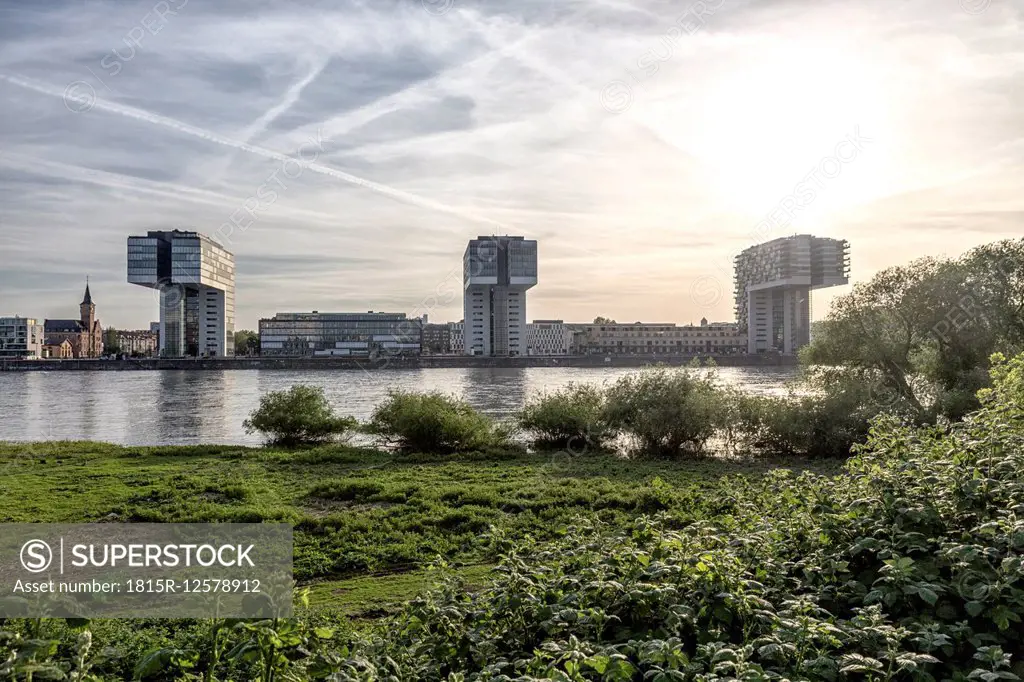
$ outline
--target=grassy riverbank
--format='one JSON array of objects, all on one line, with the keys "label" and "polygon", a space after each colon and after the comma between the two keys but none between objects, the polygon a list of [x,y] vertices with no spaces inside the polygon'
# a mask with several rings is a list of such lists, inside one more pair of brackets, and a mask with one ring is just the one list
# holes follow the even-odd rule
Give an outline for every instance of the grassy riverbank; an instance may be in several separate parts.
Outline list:
[{"label": "grassy riverbank", "polygon": [[639,515],[665,511],[681,522],[728,514],[765,472],[780,467],[838,471],[838,462],[791,459],[628,460],[608,454],[578,455],[505,451],[437,457],[404,455],[340,445],[301,450],[285,450],[221,446],[141,448],[89,442],[53,442],[28,444],[0,443],[0,522],[288,522],[296,527],[295,569],[300,583],[312,585],[312,603],[358,617],[377,616],[425,587],[424,567],[442,556],[470,578],[477,578],[494,559],[487,534],[491,527],[514,539],[549,539],[580,515],[623,527]]}]

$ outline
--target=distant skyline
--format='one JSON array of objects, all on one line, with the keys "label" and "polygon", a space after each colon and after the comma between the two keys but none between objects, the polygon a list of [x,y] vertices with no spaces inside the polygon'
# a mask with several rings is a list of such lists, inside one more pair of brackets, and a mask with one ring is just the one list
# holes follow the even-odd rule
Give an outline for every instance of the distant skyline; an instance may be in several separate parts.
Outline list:
[{"label": "distant skyline", "polygon": [[[258,317],[305,310],[427,313],[433,322],[462,318],[462,256],[468,240],[484,234],[510,234],[538,240],[538,284],[530,293],[529,319],[699,322],[733,320],[731,257],[756,242],[803,232],[850,240],[853,282],[921,255],[954,256],[981,243],[1023,235],[1024,224],[1024,4],[1010,0],[864,0],[708,0],[667,4],[660,0],[480,0],[392,0],[287,3],[225,0],[0,2],[0,315],[74,318],[87,275],[103,326],[145,329],[155,313],[153,295],[126,282],[126,236],[175,226],[217,236],[235,255],[237,267],[236,328],[255,329]],[[815,295],[814,318],[821,318],[842,287]]]}]

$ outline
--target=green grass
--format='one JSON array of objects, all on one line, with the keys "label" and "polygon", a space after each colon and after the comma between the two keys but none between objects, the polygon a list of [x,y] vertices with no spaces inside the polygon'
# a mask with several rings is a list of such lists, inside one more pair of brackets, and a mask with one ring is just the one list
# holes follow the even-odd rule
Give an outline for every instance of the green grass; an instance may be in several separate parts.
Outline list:
[{"label": "green grass", "polygon": [[729,479],[740,477],[753,481],[772,468],[782,467],[834,472],[839,463],[778,459],[625,460],[605,453],[582,456],[514,451],[446,456],[410,456],[340,445],[293,451],[229,446],[165,447],[124,447],[92,442],[51,442],[30,444],[0,443],[0,522],[285,522],[295,525],[295,572],[299,583],[312,586],[312,603],[358,617],[385,612],[426,586],[424,568],[440,558],[461,565],[472,579],[495,557],[488,537],[492,528],[512,538],[549,539],[580,515],[622,525],[641,514],[666,511],[680,524],[712,516],[728,516],[743,499]]}]

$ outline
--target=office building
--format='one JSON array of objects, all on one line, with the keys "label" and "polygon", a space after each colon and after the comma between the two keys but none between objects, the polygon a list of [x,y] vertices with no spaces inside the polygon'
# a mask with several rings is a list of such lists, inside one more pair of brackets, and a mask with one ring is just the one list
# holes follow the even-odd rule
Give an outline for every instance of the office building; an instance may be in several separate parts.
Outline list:
[{"label": "office building", "polygon": [[226,356],[234,354],[235,270],[233,255],[206,235],[191,231],[149,231],[146,236],[132,236],[128,238],[127,255],[128,282],[157,290],[159,297],[159,352],[162,357]]},{"label": "office building", "polygon": [[746,336],[736,323],[709,323],[704,318],[699,325],[678,326],[673,323],[607,323],[570,325],[575,331],[572,349],[573,354],[639,355],[731,355],[746,352]]},{"label": "office building", "polygon": [[497,356],[512,356],[526,354],[526,291],[537,284],[537,242],[518,236],[482,236],[469,242],[464,254],[464,353],[470,355]]},{"label": "office building", "polygon": [[44,325],[39,323],[35,318],[15,317],[0,317],[0,359],[37,359],[43,357],[44,333]]},{"label": "office building", "polygon": [[737,321],[747,332],[747,349],[749,353],[778,352],[791,355],[809,343],[812,314],[811,290],[849,283],[849,249],[847,240],[814,237],[810,235],[795,235],[769,241],[746,249],[735,258],[735,297]]},{"label": "office building", "polygon": [[309,313],[278,313],[272,318],[259,320],[260,356],[342,356],[371,357],[398,355],[418,355],[421,351],[423,324],[420,318],[407,318],[404,313],[386,313],[369,311],[365,313],[324,313],[313,311]]},{"label": "office building", "polygon": [[568,355],[571,351],[574,334],[573,330],[561,320],[535,320],[527,325],[527,354],[547,356],[558,355]]},{"label": "office building", "polygon": [[89,285],[87,280],[83,299],[79,306],[80,310],[80,319],[44,319],[44,344],[49,346],[60,347],[65,340],[70,343],[72,350],[72,356],[76,358],[99,358],[103,353],[103,333],[101,324],[96,315],[96,306],[92,299]]}]

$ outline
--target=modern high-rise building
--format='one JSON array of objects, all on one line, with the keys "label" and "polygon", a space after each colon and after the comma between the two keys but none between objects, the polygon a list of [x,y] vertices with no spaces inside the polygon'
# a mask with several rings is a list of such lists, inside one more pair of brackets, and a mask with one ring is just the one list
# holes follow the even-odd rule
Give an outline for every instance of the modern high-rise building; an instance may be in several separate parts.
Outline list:
[{"label": "modern high-rise building", "polygon": [[537,242],[520,236],[481,236],[469,242],[464,254],[464,353],[468,355],[499,356],[523,355],[526,351],[526,290],[537,284]]},{"label": "modern high-rise building", "polygon": [[206,235],[191,231],[172,230],[168,231],[150,231],[144,236],[130,236],[127,245],[127,282],[155,289],[159,292],[159,352],[162,357],[211,356],[234,355],[234,312],[235,278],[234,255]]},{"label": "modern high-rise building", "polygon": [[849,280],[849,246],[847,240],[815,237],[807,234],[775,239],[746,249],[735,258],[735,298],[737,319],[740,326],[747,329],[747,353],[758,353],[774,350],[791,355],[810,342],[811,306],[811,290],[847,284]]}]

